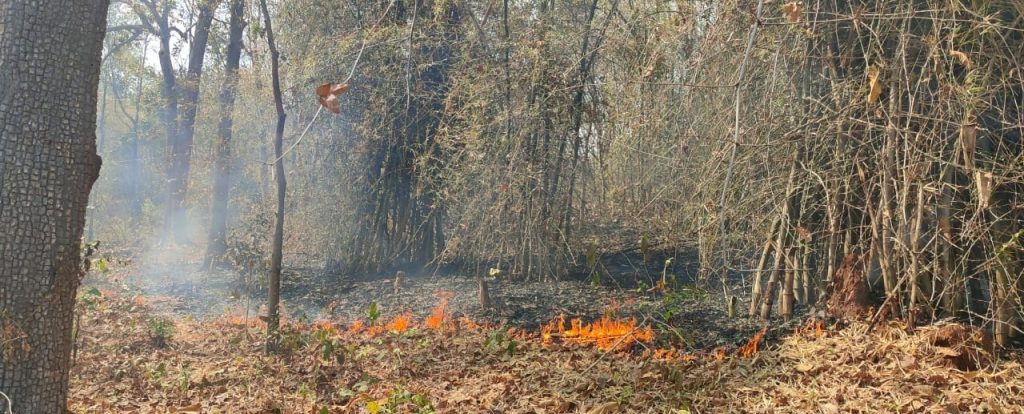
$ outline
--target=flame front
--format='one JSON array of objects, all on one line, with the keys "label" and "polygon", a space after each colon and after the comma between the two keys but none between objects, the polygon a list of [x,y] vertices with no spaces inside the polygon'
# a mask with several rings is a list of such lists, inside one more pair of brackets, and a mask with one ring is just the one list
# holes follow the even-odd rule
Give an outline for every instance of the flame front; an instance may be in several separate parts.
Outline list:
[{"label": "flame front", "polygon": [[653,341],[655,336],[653,331],[649,326],[637,327],[637,321],[633,318],[625,320],[606,316],[590,324],[584,324],[581,319],[575,318],[570,321],[570,329],[565,329],[565,316],[561,316],[556,320],[552,320],[541,329],[541,340],[546,344],[551,344],[556,337],[561,339],[563,343],[588,345],[592,344],[603,350],[627,350],[636,343],[645,343]]}]

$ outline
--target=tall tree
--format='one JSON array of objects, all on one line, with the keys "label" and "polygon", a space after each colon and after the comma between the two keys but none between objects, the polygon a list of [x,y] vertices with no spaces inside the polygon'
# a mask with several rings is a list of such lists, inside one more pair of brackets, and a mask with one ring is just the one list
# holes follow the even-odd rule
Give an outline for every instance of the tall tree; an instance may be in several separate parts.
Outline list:
[{"label": "tall tree", "polygon": [[13,411],[22,414],[65,413],[71,350],[72,318],[76,292],[84,272],[80,252],[89,193],[99,173],[101,160],[96,152],[97,91],[108,0],[15,0],[0,2],[0,229],[0,318],[0,390],[13,401]]},{"label": "tall tree", "polygon": [[[182,30],[174,26],[172,19],[174,5],[172,1],[138,0],[137,7],[131,8],[139,20],[139,24],[111,26],[108,31],[128,30],[139,34],[147,32],[156,36],[159,41],[158,59],[162,77],[161,92],[164,102],[161,117],[165,130],[167,142],[167,200],[165,214],[165,236],[171,237],[180,242],[186,239],[187,222],[185,212],[195,119],[197,114],[200,83],[208,38],[218,0],[198,0],[196,4],[197,16],[190,37]],[[188,61],[183,81],[179,82],[172,58],[172,37],[177,32],[190,41]]]},{"label": "tall tree", "polygon": [[[166,207],[166,224],[169,230],[166,236],[172,236],[179,242],[186,240],[187,234],[186,200],[194,134],[194,126],[198,108],[199,91],[209,34],[218,0],[199,0],[197,4],[198,14],[189,49],[189,58],[185,75],[181,85],[180,116],[176,130],[178,135],[169,144],[170,156],[168,168],[168,203]],[[161,55],[166,54],[161,48]]]},{"label": "tall tree", "polygon": [[218,136],[215,146],[215,162],[212,207],[206,259],[207,265],[220,261],[226,250],[226,223],[228,198],[230,189],[231,163],[232,114],[238,85],[238,75],[242,44],[244,0],[232,0],[230,4],[229,39],[228,40],[224,82],[219,98],[220,108],[220,121],[218,125]]},{"label": "tall tree", "polygon": [[284,110],[279,67],[279,52],[275,42],[272,22],[266,0],[259,0],[265,26],[265,33],[270,52],[271,62],[273,96],[277,115],[277,121],[274,142],[274,154],[275,176],[277,187],[277,206],[274,231],[273,235],[271,261],[269,279],[267,337],[266,348],[268,352],[276,348],[280,316],[279,311],[282,261],[283,253],[283,237],[286,187],[285,170],[283,164],[283,137],[286,119],[286,114]]}]

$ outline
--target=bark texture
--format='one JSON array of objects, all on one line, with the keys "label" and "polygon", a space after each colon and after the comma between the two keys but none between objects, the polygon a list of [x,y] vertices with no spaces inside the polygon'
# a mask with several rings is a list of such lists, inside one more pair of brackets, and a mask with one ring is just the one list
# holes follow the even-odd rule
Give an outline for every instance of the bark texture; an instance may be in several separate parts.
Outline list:
[{"label": "bark texture", "polygon": [[100,159],[96,152],[97,91],[107,7],[107,0],[7,0],[0,2],[0,229],[0,331],[0,390],[12,399],[15,414],[48,414],[65,412],[70,362],[72,318],[76,292],[84,272],[79,251],[89,193],[99,173]]}]

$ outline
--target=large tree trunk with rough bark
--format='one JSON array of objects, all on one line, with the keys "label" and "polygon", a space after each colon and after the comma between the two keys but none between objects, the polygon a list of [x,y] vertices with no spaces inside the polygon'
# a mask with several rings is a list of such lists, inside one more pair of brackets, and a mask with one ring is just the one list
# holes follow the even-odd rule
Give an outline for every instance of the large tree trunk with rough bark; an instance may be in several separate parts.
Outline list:
[{"label": "large tree trunk with rough bark", "polygon": [[8,0],[0,1],[0,230],[0,324],[0,390],[13,401],[13,412],[20,414],[65,413],[70,363],[72,319],[76,293],[83,271],[80,247],[89,193],[99,173],[100,159],[96,152],[97,91],[108,1]]},{"label": "large tree trunk with rough bark", "polygon": [[206,259],[207,264],[222,262],[226,249],[226,231],[227,207],[231,181],[231,155],[230,142],[232,138],[232,115],[238,83],[239,64],[242,46],[242,36],[244,5],[244,0],[231,0],[230,7],[229,38],[224,83],[219,97],[221,117],[218,127],[218,136],[215,146],[215,159],[213,193],[211,218]]}]

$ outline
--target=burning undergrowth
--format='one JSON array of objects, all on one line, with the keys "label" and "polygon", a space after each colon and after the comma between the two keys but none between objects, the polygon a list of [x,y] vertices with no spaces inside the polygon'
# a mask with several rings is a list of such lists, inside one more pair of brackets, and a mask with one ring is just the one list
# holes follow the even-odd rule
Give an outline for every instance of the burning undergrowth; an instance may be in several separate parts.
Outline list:
[{"label": "burning undergrowth", "polygon": [[[590,323],[584,323],[582,318],[573,318],[567,322],[567,318],[563,314],[547,323],[537,333],[515,327],[506,329],[512,336],[526,340],[538,340],[546,346],[561,344],[567,346],[592,346],[603,351],[617,351],[624,352],[647,346],[654,342],[656,335],[651,326],[639,323],[635,318],[623,318],[606,315]],[[357,319],[346,324],[323,319],[312,322],[312,328],[326,331],[334,335],[360,335],[365,338],[372,338],[387,334],[400,334],[416,329],[448,333],[501,330],[500,325],[484,321],[478,322],[465,315],[457,317],[449,311],[449,300],[456,296],[453,292],[439,291],[434,294],[439,301],[429,315],[420,320],[409,310],[382,320],[376,305],[371,306],[366,319]],[[229,315],[216,320],[220,324],[264,329],[266,325],[261,317],[247,317],[240,315]],[[300,329],[304,324],[300,321],[296,323],[284,318],[282,323],[294,329]],[[610,308],[615,309],[619,307],[613,304]]]},{"label": "burning undergrowth", "polygon": [[[647,337],[650,327],[639,321],[607,314],[591,322],[557,317],[538,332],[476,322],[450,312],[444,296],[440,296],[433,311],[422,317],[409,313],[360,319],[346,324],[324,320],[306,323],[293,320],[282,325],[282,353],[267,356],[262,353],[263,328],[259,318],[224,317],[212,322],[187,318],[164,319],[152,313],[151,300],[124,293],[96,290],[82,304],[75,366],[72,373],[71,409],[80,413],[132,412],[225,413],[313,413],[612,412],[846,412],[856,411],[921,412],[931,407],[944,412],[1018,410],[1024,406],[1024,370],[1018,360],[993,360],[972,332],[945,327],[925,327],[912,334],[897,323],[881,324],[870,332],[864,324],[838,328],[816,320],[801,325],[773,343],[766,343],[767,331],[761,331],[740,347],[689,352],[657,346],[659,338]],[[957,364],[961,355],[978,362],[972,365]]]}]

